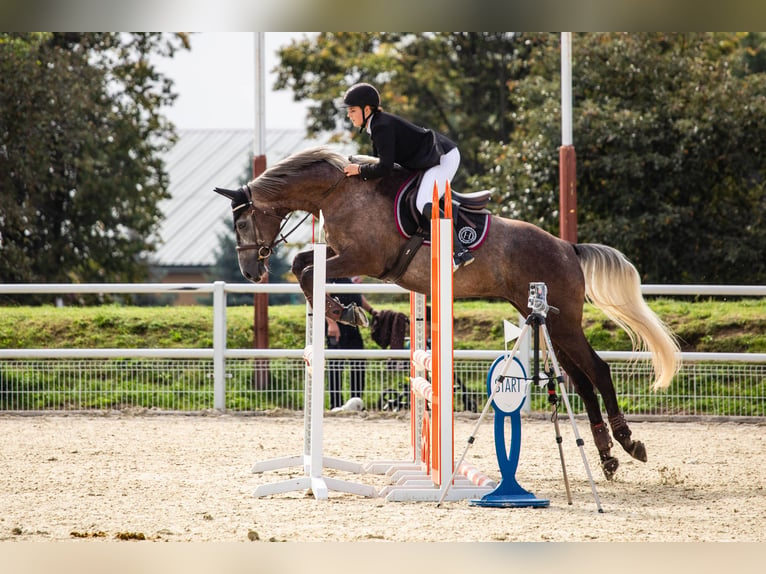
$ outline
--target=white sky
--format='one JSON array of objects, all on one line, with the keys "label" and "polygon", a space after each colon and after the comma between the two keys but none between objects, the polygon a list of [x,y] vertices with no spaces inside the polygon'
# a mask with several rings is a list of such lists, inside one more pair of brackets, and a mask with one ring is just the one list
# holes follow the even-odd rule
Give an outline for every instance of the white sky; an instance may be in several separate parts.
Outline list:
[{"label": "white sky", "polygon": [[[236,128],[254,129],[255,119],[255,32],[227,32],[211,33],[205,32],[191,34],[191,50],[177,52],[174,58],[163,58],[156,63],[159,70],[175,81],[174,90],[178,96],[173,106],[162,111],[180,129],[204,128],[209,129]],[[309,35],[304,32],[265,32],[264,67],[266,76],[265,97],[265,129],[300,128],[305,127],[306,104],[293,102],[291,90],[272,90],[276,75],[269,72],[278,64],[276,49]]]}]

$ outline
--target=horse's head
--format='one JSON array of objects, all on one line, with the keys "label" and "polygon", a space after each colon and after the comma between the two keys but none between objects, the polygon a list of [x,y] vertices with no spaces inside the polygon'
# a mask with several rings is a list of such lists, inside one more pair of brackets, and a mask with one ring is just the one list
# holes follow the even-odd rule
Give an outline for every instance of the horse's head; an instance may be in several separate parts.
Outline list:
[{"label": "horse's head", "polygon": [[318,216],[324,200],[344,181],[343,166],[349,161],[340,155],[322,147],[303,151],[282,160],[249,183],[236,190],[215,188],[215,192],[231,199],[237,242],[238,258],[241,272],[249,281],[258,282],[268,270],[268,258],[277,243],[284,240],[292,231],[282,236],[281,231],[284,217],[294,211],[304,211]]},{"label": "horse's head", "polygon": [[274,247],[282,219],[286,213],[286,210],[261,209],[254,204],[252,193],[248,184],[236,190],[217,188],[214,191],[230,199],[232,208],[237,247],[239,266],[244,277],[253,282],[259,282],[268,271],[268,259]]}]

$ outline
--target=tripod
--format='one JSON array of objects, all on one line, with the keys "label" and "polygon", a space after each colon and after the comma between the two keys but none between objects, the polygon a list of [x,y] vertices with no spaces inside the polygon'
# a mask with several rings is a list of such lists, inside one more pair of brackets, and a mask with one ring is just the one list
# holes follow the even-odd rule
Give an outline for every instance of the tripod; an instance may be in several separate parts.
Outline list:
[{"label": "tripod", "polygon": [[[512,350],[506,357],[505,367],[496,380],[500,383],[505,379],[522,342],[530,329],[532,329],[533,341],[533,364],[531,382],[539,387],[543,386],[540,368],[541,356],[545,358],[548,401],[552,408],[551,420],[553,421],[567,495],[568,504],[572,504],[571,495],[562,446],[562,439],[558,423],[558,412],[559,398],[556,392],[556,383],[558,383],[568,414],[596,504],[599,513],[604,513],[601,504],[584,450],[584,442],[579,434],[566,391],[564,380],[552,346],[545,320],[549,310],[557,314],[558,309],[547,304],[547,287],[544,283],[530,282],[528,306],[532,311],[527,318]],[[482,421],[502,384],[495,384],[492,390],[461,456],[455,466],[456,470],[463,461],[469,448],[475,441],[475,436]],[[453,468],[453,474],[437,505],[441,505],[454,478],[456,472]]]}]

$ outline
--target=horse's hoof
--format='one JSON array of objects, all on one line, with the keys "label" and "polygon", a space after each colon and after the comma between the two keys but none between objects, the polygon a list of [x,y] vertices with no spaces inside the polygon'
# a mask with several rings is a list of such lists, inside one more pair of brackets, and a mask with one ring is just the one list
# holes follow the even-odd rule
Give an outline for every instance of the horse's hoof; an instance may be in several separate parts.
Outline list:
[{"label": "horse's hoof", "polygon": [[355,305],[354,308],[355,320],[355,324],[360,327],[365,327],[365,328],[369,326],[369,321],[363,309]]},{"label": "horse's hoof", "polygon": [[631,434],[629,430],[622,429],[618,431],[615,431],[614,436],[626,452],[636,459],[643,462],[647,462],[647,456],[646,449],[643,443],[639,441],[635,441],[630,438]]},{"label": "horse's hoof", "polygon": [[613,477],[617,470],[619,465],[619,460],[615,457],[610,456],[602,460],[601,465],[604,474],[607,480],[612,480]]},{"label": "horse's hoof", "polygon": [[337,322],[358,327],[365,327],[369,326],[369,321],[363,309],[352,302],[350,305],[343,307],[339,318],[335,318]]},{"label": "horse's hoof", "polygon": [[643,443],[639,441],[634,441],[632,448],[629,453],[632,457],[642,462],[647,462],[647,454],[646,449]]}]

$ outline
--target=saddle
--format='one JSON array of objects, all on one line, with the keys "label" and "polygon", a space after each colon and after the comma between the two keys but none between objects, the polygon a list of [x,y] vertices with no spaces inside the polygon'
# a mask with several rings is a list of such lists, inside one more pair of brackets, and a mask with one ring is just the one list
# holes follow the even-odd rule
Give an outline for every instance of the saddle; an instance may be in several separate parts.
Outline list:
[{"label": "saddle", "polygon": [[[460,240],[467,248],[474,250],[478,248],[486,238],[489,230],[490,216],[487,205],[492,193],[488,190],[470,193],[458,193],[453,190],[451,194],[454,225]],[[417,172],[407,179],[397,192],[395,200],[395,218],[398,231],[404,238],[410,238],[417,234],[423,235],[425,244],[430,243],[430,223],[419,211],[416,206],[417,191],[422,172]],[[441,197],[439,206],[440,213],[444,214],[444,197]]]},{"label": "saddle", "polygon": [[[409,240],[402,247],[393,266],[377,278],[394,283],[403,275],[411,261],[422,244],[430,244],[430,222],[426,220],[416,207],[417,191],[423,172],[417,171],[407,178],[396,193],[394,201],[394,213],[397,229],[401,236]],[[470,193],[461,193],[451,190],[453,223],[461,243],[471,250],[478,249],[487,237],[489,229],[491,215],[486,206],[492,194],[488,190]],[[379,161],[371,156],[351,155],[348,160],[355,163]],[[440,213],[444,214],[444,196],[440,200]],[[393,168],[398,171],[404,171],[403,167],[397,164]]]}]

